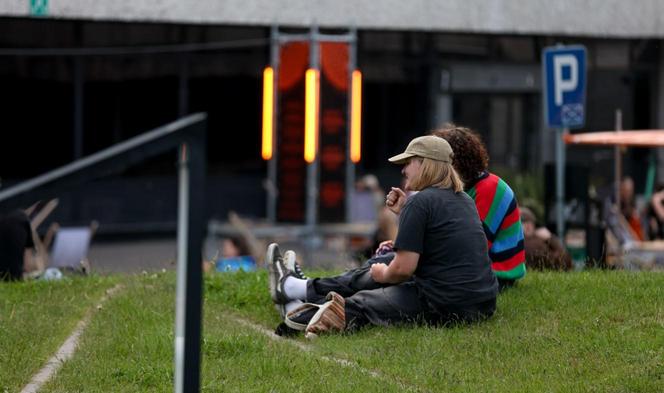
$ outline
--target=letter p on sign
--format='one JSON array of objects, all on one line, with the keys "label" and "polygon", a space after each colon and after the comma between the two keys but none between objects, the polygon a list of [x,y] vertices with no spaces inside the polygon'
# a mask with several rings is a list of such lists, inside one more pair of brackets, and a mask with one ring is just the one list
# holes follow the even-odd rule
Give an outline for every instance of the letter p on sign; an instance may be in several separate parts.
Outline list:
[{"label": "letter p on sign", "polygon": [[[575,56],[567,54],[561,54],[563,55],[554,56],[554,75],[555,105],[560,106],[563,104],[563,92],[569,92],[574,91],[578,84],[578,62]],[[569,67],[569,76],[563,77],[563,67]]]},{"label": "letter p on sign", "polygon": [[548,126],[554,128],[577,128],[583,126],[584,120],[586,57],[586,49],[582,46],[560,46],[544,48],[542,59],[543,69],[543,88],[546,118]]}]

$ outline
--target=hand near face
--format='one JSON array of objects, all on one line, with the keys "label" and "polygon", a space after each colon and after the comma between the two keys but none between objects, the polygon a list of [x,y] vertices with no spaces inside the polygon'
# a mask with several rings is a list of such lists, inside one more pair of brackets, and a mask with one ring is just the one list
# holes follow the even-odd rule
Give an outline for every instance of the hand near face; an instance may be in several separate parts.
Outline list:
[{"label": "hand near face", "polygon": [[385,204],[390,210],[396,214],[399,214],[401,209],[405,203],[407,197],[404,191],[399,188],[392,187],[390,192],[387,195]]}]

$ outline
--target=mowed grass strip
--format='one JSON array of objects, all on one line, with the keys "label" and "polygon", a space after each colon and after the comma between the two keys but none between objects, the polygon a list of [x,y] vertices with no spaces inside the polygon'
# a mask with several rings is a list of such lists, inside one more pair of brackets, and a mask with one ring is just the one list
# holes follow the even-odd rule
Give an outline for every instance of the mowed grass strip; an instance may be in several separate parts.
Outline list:
[{"label": "mowed grass strip", "polygon": [[73,277],[55,281],[31,281],[7,283],[0,283],[0,392],[12,392],[19,391],[30,381],[31,377],[43,367],[48,359],[53,355],[73,331],[78,323],[84,316],[103,296],[105,291],[117,283],[113,278],[93,277]]},{"label": "mowed grass strip", "polygon": [[[444,328],[418,327],[370,328],[352,335],[333,335],[317,340],[314,344],[318,353],[355,360],[362,368],[379,370],[383,374],[425,390],[457,392],[480,391],[503,392],[531,392],[536,391],[559,392],[582,391],[615,392],[647,392],[664,391],[664,273],[591,270],[577,273],[544,273],[532,272],[515,288],[510,289],[499,297],[498,311],[492,320],[479,325]],[[248,274],[214,276],[207,295],[254,320],[274,327],[280,321],[270,303],[263,274],[253,277]]]},{"label": "mowed grass strip", "polygon": [[[82,338],[80,347],[73,359],[66,363],[55,378],[41,391],[46,392],[161,392],[173,390],[173,349],[175,278],[172,273],[135,278],[126,284],[123,292],[109,300],[104,308],[97,313]],[[238,315],[226,304],[221,303],[218,297],[207,298],[204,313],[204,339],[202,351],[202,391],[211,392],[241,391],[276,392],[321,390],[326,392],[375,391],[397,392],[403,390],[397,383],[384,379],[368,377],[360,370],[323,360],[318,354],[303,351],[285,340],[274,340],[237,322]],[[253,281],[261,281],[260,291],[248,290],[243,296],[253,296],[265,300],[265,274],[240,274],[242,281],[250,288]],[[264,302],[260,311],[273,321],[276,317],[270,313],[273,309]],[[255,301],[252,306],[247,305],[250,314],[259,312]],[[213,288],[208,293],[217,293]],[[215,286],[208,280],[208,286]]]},{"label": "mowed grass strip", "polygon": [[229,313],[217,308],[208,307],[206,322],[207,333],[204,347],[203,382],[202,391],[207,392],[389,392],[417,391],[389,378],[369,375],[366,371],[355,365],[342,365],[332,359],[323,359],[317,350],[304,351],[285,339],[271,339],[267,336],[234,321]]},{"label": "mowed grass strip", "polygon": [[175,284],[175,275],[171,273],[155,273],[151,275],[141,275],[124,277],[124,289],[107,301],[102,309],[97,312],[81,337],[79,348],[72,358],[62,367],[56,377],[43,387],[42,392],[162,392],[172,390],[173,368],[173,339]]},{"label": "mowed grass strip", "polygon": [[[309,392],[381,391],[516,392],[548,391],[645,392],[663,391],[664,383],[664,274],[640,272],[592,271],[577,273],[531,273],[517,286],[499,297],[499,311],[493,319],[478,326],[445,328],[417,327],[369,328],[352,335],[331,335],[309,342],[301,338],[293,339],[310,347],[311,351],[303,351],[289,341],[272,339],[236,321],[238,317],[271,330],[280,320],[269,299],[266,271],[253,273],[225,273],[205,277],[205,291],[203,361],[201,384],[204,391]],[[175,274],[169,273],[129,278],[122,292],[110,299],[95,316],[83,336],[79,350],[43,392],[156,392],[171,391],[173,382],[173,345]],[[355,362],[358,367],[346,367],[324,360],[323,356]],[[377,370],[379,377],[367,376],[366,370]]]}]

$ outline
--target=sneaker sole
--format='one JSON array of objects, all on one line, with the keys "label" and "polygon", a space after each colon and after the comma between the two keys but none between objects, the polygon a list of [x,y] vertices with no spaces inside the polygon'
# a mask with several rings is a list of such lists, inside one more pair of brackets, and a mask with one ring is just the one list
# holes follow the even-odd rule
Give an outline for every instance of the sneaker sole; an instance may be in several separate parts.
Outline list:
[{"label": "sneaker sole", "polygon": [[288,250],[284,252],[283,257],[283,263],[286,268],[292,271],[295,271],[295,262],[296,258],[295,254],[292,250]]},{"label": "sneaker sole", "polygon": [[287,250],[283,256],[283,261],[285,266],[293,273],[294,277],[300,279],[307,280],[309,279],[302,271],[300,266],[297,261],[295,252],[291,250]]},{"label": "sneaker sole", "polygon": [[279,299],[277,295],[278,277],[284,274],[279,270],[281,270],[279,265],[275,263],[275,259],[277,256],[281,256],[278,245],[275,243],[273,243],[268,246],[266,254],[266,262],[268,267],[269,283],[270,294],[272,299],[276,306],[277,310],[281,312],[280,307],[277,307],[280,303]]}]

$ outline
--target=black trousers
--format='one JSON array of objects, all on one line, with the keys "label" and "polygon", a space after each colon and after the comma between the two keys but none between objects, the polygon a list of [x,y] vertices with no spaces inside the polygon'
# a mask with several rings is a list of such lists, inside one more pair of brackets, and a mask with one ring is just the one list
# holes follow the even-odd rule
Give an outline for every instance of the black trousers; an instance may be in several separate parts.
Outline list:
[{"label": "black trousers", "polygon": [[346,326],[347,330],[353,330],[369,324],[381,326],[403,323],[425,323],[437,325],[445,325],[458,322],[475,322],[488,318],[495,312],[496,302],[495,298],[485,302],[463,306],[457,305],[450,305],[443,308],[431,306],[422,294],[419,288],[413,280],[394,285],[377,283],[370,277],[370,266],[375,263],[389,263],[394,257],[394,252],[367,260],[362,266],[335,277],[311,279],[307,282],[307,302],[322,303],[328,293],[332,291],[336,292],[345,298]]}]

